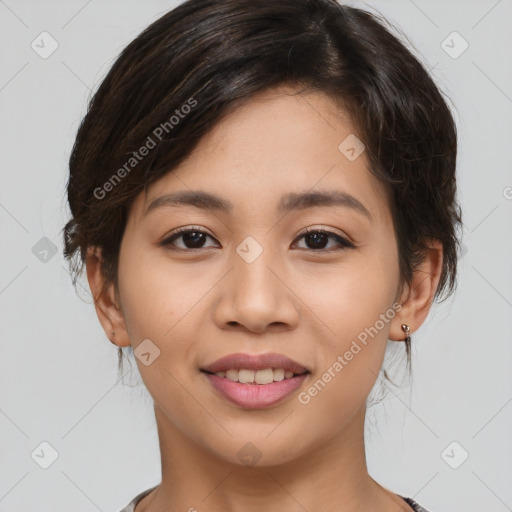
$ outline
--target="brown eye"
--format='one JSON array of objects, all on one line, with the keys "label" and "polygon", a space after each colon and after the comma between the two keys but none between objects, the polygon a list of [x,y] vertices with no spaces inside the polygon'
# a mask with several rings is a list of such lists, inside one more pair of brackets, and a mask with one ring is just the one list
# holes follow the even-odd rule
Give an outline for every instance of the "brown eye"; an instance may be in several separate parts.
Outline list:
[{"label": "brown eye", "polygon": [[[212,246],[204,246],[208,238],[213,239],[209,234],[199,229],[192,228],[184,228],[173,233],[162,241],[160,245],[181,250],[194,249],[199,249],[211,247]],[[176,241],[181,240],[180,244],[176,244]]]},{"label": "brown eye", "polygon": [[329,241],[331,239],[337,242],[338,248],[336,248],[336,242],[334,245],[334,250],[340,250],[348,248],[355,248],[354,244],[339,235],[328,231],[316,229],[308,229],[295,240],[305,239],[307,247],[304,248],[316,251],[327,251],[332,250],[333,246],[328,247]]}]

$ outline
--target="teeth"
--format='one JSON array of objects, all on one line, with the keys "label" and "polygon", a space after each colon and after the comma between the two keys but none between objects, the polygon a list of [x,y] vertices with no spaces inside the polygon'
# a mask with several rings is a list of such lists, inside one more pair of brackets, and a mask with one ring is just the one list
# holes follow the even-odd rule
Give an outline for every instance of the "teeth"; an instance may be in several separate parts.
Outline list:
[{"label": "teeth", "polygon": [[245,369],[229,369],[226,371],[215,372],[217,376],[226,378],[234,382],[246,383],[267,384],[276,381],[292,378],[295,374],[291,371],[286,371],[281,368],[275,369],[267,368],[269,369],[257,370],[257,371]]}]

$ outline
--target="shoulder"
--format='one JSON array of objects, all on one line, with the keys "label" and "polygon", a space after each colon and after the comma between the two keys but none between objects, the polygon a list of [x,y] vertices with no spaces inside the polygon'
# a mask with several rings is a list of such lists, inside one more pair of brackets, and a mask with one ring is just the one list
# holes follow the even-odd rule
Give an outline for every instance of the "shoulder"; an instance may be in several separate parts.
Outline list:
[{"label": "shoulder", "polygon": [[135,497],[130,501],[131,502],[118,512],[134,512],[136,505],[146,496],[155,489],[156,489],[157,485],[143,491],[135,496]]},{"label": "shoulder", "polygon": [[429,512],[429,511],[413,500],[411,498],[405,497],[402,496],[405,502],[409,504],[414,512]]}]

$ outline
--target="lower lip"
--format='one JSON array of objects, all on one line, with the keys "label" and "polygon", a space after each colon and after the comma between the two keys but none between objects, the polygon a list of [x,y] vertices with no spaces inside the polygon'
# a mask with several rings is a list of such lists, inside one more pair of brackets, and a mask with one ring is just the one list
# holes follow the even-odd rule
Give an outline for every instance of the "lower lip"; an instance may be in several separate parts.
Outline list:
[{"label": "lower lip", "polygon": [[300,387],[309,374],[307,373],[267,384],[246,384],[232,381],[224,377],[220,377],[203,371],[206,376],[217,391],[224,397],[240,407],[250,409],[257,409],[266,407],[277,403],[289,396]]}]

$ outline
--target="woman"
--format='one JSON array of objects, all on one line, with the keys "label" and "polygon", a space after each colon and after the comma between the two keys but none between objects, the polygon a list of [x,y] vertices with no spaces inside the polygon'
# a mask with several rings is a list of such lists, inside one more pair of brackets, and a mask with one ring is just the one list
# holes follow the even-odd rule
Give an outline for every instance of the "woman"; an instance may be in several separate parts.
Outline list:
[{"label": "woman", "polygon": [[110,341],[119,347],[120,373],[123,347],[132,347],[143,380],[154,401],[162,464],[162,483],[137,495],[122,512],[159,512],[175,510],[399,511],[426,510],[412,500],[386,489],[369,476],[365,461],[364,424],[367,398],[379,375],[389,340],[403,341],[409,357],[412,334],[423,324],[434,300],[454,290],[460,213],[455,196],[456,132],[453,118],[439,90],[414,56],[373,15],[329,0],[188,0],[158,19],[124,49],[95,94],[79,130],[71,157],[68,196],[72,217],[64,229],[66,257],[74,262],[75,280],[85,266],[98,317]]}]

